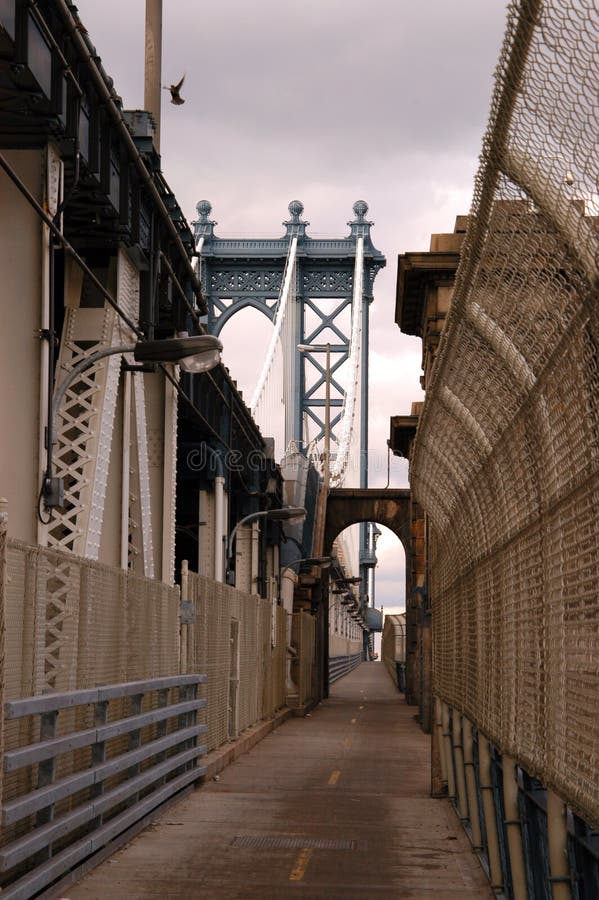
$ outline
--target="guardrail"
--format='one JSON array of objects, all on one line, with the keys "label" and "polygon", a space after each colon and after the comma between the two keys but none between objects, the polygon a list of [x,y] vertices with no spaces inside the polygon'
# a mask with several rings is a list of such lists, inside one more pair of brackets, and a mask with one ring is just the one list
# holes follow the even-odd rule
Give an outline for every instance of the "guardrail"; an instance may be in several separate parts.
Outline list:
[{"label": "guardrail", "polygon": [[[39,741],[4,751],[4,776],[29,770],[30,785],[35,779],[36,787],[2,802],[2,827],[20,835],[0,847],[0,868],[3,900],[31,897],[108,844],[206,771],[196,761],[207,749],[198,744],[198,736],[207,730],[205,725],[197,723],[197,713],[207,702],[197,697],[198,685],[206,681],[205,675],[180,675],[20,699],[5,703],[6,721],[39,716]],[[76,730],[63,720],[93,716],[93,726]],[[66,763],[67,775],[57,778]]]},{"label": "guardrail", "polygon": [[333,657],[329,657],[329,684],[348,674],[362,662],[362,652],[351,655],[346,655]]}]

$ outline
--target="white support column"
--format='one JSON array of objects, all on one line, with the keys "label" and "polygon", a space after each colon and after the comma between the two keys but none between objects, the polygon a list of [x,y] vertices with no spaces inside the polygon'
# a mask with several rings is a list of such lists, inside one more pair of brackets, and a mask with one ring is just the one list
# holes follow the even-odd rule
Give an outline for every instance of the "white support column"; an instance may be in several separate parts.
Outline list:
[{"label": "white support column", "polygon": [[123,381],[123,415],[122,438],[121,483],[121,529],[120,562],[121,568],[127,570],[129,566],[129,514],[131,454],[131,417],[132,413],[131,398],[132,388],[130,372],[126,372]]},{"label": "white support column", "polygon": [[176,486],[177,414],[178,404],[178,396],[174,386],[166,380],[165,384],[164,425],[163,512],[162,527],[162,581],[169,584],[174,584],[175,544]]},{"label": "white support column", "polygon": [[221,583],[224,579],[224,554],[225,524],[225,502],[224,491],[225,479],[220,476],[216,476],[214,482],[214,546],[213,550],[214,556],[214,580]]}]

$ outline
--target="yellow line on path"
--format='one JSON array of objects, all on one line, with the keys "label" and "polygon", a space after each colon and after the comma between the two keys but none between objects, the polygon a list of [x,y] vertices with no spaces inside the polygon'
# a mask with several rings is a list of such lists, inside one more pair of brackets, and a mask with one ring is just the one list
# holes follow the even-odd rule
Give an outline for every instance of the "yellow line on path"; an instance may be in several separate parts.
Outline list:
[{"label": "yellow line on path", "polygon": [[305,873],[313,853],[313,849],[303,848],[299,853],[296,859],[295,864],[291,871],[289,878],[290,881],[299,881],[303,879]]},{"label": "yellow line on path", "polygon": [[329,785],[333,785],[337,783],[339,779],[341,774],[340,770],[334,770],[329,778],[328,783]]}]

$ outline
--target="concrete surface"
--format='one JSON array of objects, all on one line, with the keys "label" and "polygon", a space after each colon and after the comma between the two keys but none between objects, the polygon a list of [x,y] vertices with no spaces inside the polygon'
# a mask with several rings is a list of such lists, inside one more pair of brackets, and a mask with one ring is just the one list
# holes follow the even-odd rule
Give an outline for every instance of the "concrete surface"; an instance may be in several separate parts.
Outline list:
[{"label": "concrete surface", "polygon": [[[144,832],[63,895],[73,900],[96,898],[195,898],[209,900],[279,900],[286,897],[313,900],[386,898],[456,900],[493,897],[488,882],[448,801],[429,798],[429,740],[414,720],[414,712],[397,693],[381,663],[365,663],[332,686],[331,697],[304,719],[291,718],[224,771],[221,775],[176,804]],[[263,847],[246,845],[255,838],[267,838]]]}]

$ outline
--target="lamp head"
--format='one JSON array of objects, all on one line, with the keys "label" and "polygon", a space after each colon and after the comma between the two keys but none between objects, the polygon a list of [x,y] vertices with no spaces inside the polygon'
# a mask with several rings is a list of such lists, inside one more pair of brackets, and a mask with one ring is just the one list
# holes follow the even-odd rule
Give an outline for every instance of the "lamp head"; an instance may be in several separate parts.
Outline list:
[{"label": "lamp head", "polygon": [[285,507],[278,509],[274,509],[267,511],[266,516],[270,521],[280,521],[303,520],[306,516],[306,509],[302,507]]},{"label": "lamp head", "polygon": [[198,373],[208,371],[218,365],[222,348],[221,340],[212,335],[204,334],[191,336],[184,335],[174,338],[156,341],[141,341],[136,344],[134,351],[134,357],[137,362],[146,363],[178,363],[185,372]]}]

